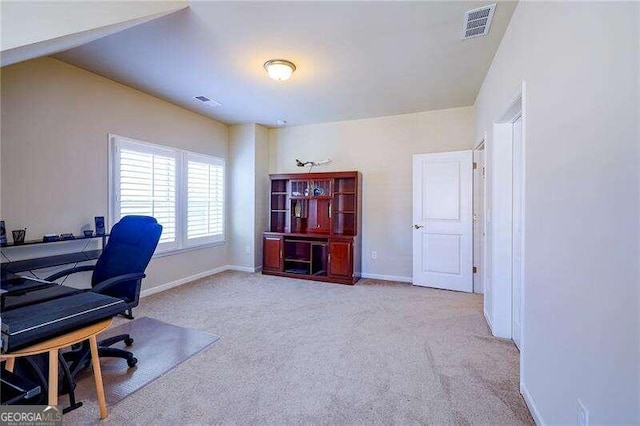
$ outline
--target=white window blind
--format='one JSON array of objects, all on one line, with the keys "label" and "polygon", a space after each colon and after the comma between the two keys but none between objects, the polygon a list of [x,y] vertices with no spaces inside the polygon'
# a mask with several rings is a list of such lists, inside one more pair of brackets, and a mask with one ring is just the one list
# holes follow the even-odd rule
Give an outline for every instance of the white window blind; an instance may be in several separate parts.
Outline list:
[{"label": "white window blind", "polygon": [[145,215],[155,217],[163,227],[160,243],[175,242],[176,238],[176,159],[170,156],[149,152],[143,152],[129,148],[120,148],[119,153],[119,210],[117,216],[118,220],[125,215]]},{"label": "white window blind", "polygon": [[188,155],[187,164],[187,186],[188,190],[187,199],[187,240],[207,238],[213,240],[222,239],[224,224],[224,166],[222,162],[212,158],[206,159],[198,156]]},{"label": "white window blind", "polygon": [[110,187],[111,195],[110,222],[111,226],[126,215],[146,215],[155,217],[163,227],[158,251],[173,250],[216,242],[224,241],[224,223],[225,163],[223,159],[189,152],[112,135],[110,154]]}]

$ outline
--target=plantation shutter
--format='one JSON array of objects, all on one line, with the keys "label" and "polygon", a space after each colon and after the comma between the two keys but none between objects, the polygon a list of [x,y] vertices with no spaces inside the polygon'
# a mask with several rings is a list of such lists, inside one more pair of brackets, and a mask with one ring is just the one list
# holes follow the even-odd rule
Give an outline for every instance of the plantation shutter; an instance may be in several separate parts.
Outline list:
[{"label": "plantation shutter", "polygon": [[218,241],[223,240],[224,226],[224,164],[222,160],[210,157],[205,157],[189,154],[187,158],[187,241],[197,240]]},{"label": "plantation shutter", "polygon": [[117,207],[116,216],[117,220],[126,215],[145,215],[154,217],[163,227],[160,243],[176,243],[176,155],[170,151],[165,151],[141,144],[121,141],[118,151],[117,190],[116,195]]}]

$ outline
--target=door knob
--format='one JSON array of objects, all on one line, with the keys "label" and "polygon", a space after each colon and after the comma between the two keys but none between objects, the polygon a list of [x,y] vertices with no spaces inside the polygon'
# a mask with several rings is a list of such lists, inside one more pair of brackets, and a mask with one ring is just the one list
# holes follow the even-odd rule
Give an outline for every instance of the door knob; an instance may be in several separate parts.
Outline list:
[{"label": "door knob", "polygon": [[417,229],[423,228],[425,226],[421,225],[414,224],[414,228]]}]

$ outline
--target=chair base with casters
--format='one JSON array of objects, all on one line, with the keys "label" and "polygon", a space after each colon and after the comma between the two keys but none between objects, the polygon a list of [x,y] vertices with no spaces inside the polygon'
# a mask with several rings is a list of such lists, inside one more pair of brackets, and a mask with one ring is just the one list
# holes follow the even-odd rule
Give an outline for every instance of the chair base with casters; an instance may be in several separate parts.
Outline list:
[{"label": "chair base with casters", "polygon": [[133,367],[137,364],[138,360],[135,358],[133,353],[122,349],[109,347],[112,345],[122,341],[127,346],[131,346],[134,341],[129,334],[122,334],[102,340],[98,342],[98,352],[100,357],[118,357],[126,360],[129,367]]},{"label": "chair base with casters", "polygon": [[[122,349],[109,346],[124,340],[125,345],[129,346],[133,344],[133,340],[128,334],[124,334],[105,339],[98,342],[98,353],[99,357],[113,357],[125,359],[129,368],[134,367],[138,361],[132,352]],[[66,364],[64,368],[68,370],[70,378],[75,376],[90,365],[91,361],[88,341],[83,343],[76,345],[70,350],[62,353],[62,363]]]}]

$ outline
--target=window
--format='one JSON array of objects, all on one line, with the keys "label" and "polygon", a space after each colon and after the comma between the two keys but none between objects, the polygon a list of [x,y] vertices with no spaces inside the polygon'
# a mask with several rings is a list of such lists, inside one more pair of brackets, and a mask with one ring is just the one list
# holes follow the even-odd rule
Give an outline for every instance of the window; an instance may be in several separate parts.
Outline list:
[{"label": "window", "polygon": [[223,230],[224,172],[224,164],[221,159],[187,154],[187,240],[195,240],[222,234]]},{"label": "window", "polygon": [[224,241],[224,225],[225,163],[223,159],[133,140],[117,136],[110,136],[110,224],[112,225],[125,215],[147,215],[155,217],[164,228],[157,251],[168,251]]}]

